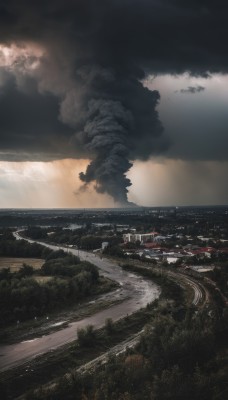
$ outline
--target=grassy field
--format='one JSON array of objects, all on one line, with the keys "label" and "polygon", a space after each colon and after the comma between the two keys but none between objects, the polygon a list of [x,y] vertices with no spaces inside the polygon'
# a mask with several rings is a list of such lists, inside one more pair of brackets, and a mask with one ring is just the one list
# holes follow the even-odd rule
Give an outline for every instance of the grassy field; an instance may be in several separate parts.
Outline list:
[{"label": "grassy field", "polygon": [[0,270],[4,268],[10,268],[11,273],[12,272],[15,272],[19,270],[23,265],[24,264],[30,265],[31,266],[35,269],[40,269],[42,265],[43,265],[45,260],[41,259],[31,258],[20,258],[4,257],[0,257]]}]

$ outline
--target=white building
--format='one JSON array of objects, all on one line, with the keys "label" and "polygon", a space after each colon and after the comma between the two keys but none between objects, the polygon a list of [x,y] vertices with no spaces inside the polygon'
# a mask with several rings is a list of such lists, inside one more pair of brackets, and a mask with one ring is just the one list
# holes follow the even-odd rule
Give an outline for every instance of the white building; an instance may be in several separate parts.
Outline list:
[{"label": "white building", "polygon": [[158,233],[156,232],[152,232],[150,233],[143,234],[135,233],[131,233],[123,234],[123,239],[125,243],[128,242],[134,242],[139,241],[140,243],[144,243],[148,241],[153,241],[155,237]]},{"label": "white building", "polygon": [[102,242],[102,250],[104,250],[108,247],[109,243],[110,242]]}]

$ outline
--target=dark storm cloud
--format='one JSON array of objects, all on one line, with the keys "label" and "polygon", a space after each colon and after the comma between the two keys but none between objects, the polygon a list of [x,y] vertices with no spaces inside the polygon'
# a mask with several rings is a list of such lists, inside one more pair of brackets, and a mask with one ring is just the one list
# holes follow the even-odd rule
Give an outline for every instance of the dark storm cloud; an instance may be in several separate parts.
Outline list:
[{"label": "dark storm cloud", "polygon": [[178,91],[175,91],[175,93],[179,93],[177,92],[184,94],[194,94],[199,93],[205,90],[205,87],[199,85],[197,86],[189,86],[185,89],[182,89]]},{"label": "dark storm cloud", "polygon": [[75,50],[72,58],[77,60],[77,65],[91,62],[115,68],[127,74],[131,72],[139,76],[143,74],[139,67],[148,68],[156,73],[167,72],[181,73],[186,71],[190,71],[195,74],[203,74],[215,72],[227,72],[228,64],[226,48],[227,26],[227,0],[197,0],[191,1],[171,0],[55,0],[32,2],[25,0],[8,0],[0,2],[0,11],[1,39],[6,41],[18,39],[25,40],[30,39],[39,41],[64,43],[65,39],[71,42]]},{"label": "dark storm cloud", "polygon": [[[34,2],[27,0],[0,0],[0,42],[7,44],[14,42],[22,43],[37,43],[45,49],[36,73],[31,73],[30,79],[37,83],[37,89],[31,89],[22,95],[24,82],[14,90],[17,96],[22,96],[20,110],[11,109],[9,104],[3,115],[15,113],[17,124],[9,120],[1,124],[1,133],[0,146],[8,151],[17,149],[25,151],[51,153],[58,158],[62,148],[62,157],[66,154],[90,157],[92,161],[85,174],[81,174],[82,181],[86,183],[96,180],[98,192],[107,192],[119,201],[125,202],[127,198],[127,187],[131,184],[125,175],[131,166],[130,159],[147,159],[151,154],[163,152],[169,145],[163,134],[156,109],[159,99],[158,91],[150,91],[143,87],[142,80],[150,73],[160,74],[165,73],[179,74],[187,71],[195,75],[207,76],[215,72],[228,72],[228,60],[226,48],[227,28],[227,1],[218,0],[214,1],[142,0],[54,0]],[[29,113],[21,105],[29,101]],[[6,89],[7,94],[13,98],[14,94]]]},{"label": "dark storm cloud", "polygon": [[59,155],[62,153],[61,142],[66,144],[69,139],[71,133],[69,129],[62,124],[57,118],[58,112],[58,100],[51,94],[43,96],[35,91],[28,94],[18,90],[15,86],[14,79],[8,81],[4,88],[0,89],[0,132],[1,158],[7,159],[6,154],[9,154],[10,160],[23,160],[24,156],[22,153],[27,153],[27,159],[35,159],[39,153],[42,160],[53,159],[54,156],[53,151]]},{"label": "dark storm cloud", "polygon": [[218,161],[223,162],[227,161],[228,135],[228,124],[227,103],[219,101],[218,96],[214,95],[213,103],[206,98],[203,103],[199,96],[190,99],[188,95],[178,99],[175,107],[175,118],[173,118],[174,110],[172,109],[166,113],[166,119],[165,126],[173,140],[172,144],[165,154],[167,158],[192,161]]}]

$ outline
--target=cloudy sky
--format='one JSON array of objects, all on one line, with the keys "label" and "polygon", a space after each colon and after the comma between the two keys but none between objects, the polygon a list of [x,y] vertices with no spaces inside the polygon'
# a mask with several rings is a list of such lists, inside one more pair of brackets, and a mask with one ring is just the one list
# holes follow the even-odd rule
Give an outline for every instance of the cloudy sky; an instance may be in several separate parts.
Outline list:
[{"label": "cloudy sky", "polygon": [[228,186],[227,182],[228,162],[228,80],[227,29],[228,6],[225,0],[54,0],[34,2],[27,0],[0,0],[0,207],[99,207],[125,205],[132,203],[149,206],[215,204],[228,204]]}]

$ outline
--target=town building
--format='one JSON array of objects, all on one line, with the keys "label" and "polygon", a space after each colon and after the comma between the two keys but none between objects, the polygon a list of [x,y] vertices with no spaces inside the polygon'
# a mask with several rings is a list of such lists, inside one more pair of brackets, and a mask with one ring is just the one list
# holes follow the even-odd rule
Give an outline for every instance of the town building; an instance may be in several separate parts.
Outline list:
[{"label": "town building", "polygon": [[135,242],[139,241],[141,244],[144,243],[151,241],[153,241],[156,235],[158,235],[158,233],[156,232],[152,232],[148,233],[129,233],[123,234],[123,239],[125,243],[130,242]]}]

